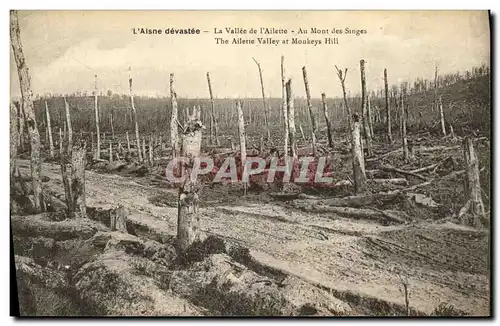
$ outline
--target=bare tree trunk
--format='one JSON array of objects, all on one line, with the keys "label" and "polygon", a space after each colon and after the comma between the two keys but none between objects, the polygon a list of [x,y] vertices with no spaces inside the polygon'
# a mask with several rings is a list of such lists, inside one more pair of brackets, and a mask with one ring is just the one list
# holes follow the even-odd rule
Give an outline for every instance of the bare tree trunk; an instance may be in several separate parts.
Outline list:
[{"label": "bare tree trunk", "polygon": [[271,139],[270,134],[269,121],[269,117],[266,103],[264,86],[263,81],[262,70],[259,62],[254,58],[252,58],[256,64],[258,68],[260,80],[262,96],[263,108],[267,135],[267,139],[268,141]]},{"label": "bare tree trunk", "polygon": [[401,111],[402,131],[403,152],[403,157],[405,162],[408,163],[410,158],[409,153],[407,138],[407,129],[406,131],[407,123],[407,118],[405,113],[404,98],[403,91],[401,94]]},{"label": "bare tree trunk", "polygon": [[71,169],[71,186],[72,210],[70,213],[70,217],[75,217],[78,212],[80,217],[86,217],[86,206],[85,183],[85,176],[86,154],[86,147],[85,142],[72,150]]},{"label": "bare tree trunk", "polygon": [[62,156],[64,152],[63,151],[63,136],[61,128],[59,128],[59,150],[60,156]]},{"label": "bare tree trunk", "polygon": [[66,119],[67,133],[67,141],[68,141],[67,145],[67,149],[68,157],[72,157],[73,139],[72,135],[73,136],[71,119],[69,107],[69,103],[67,102],[66,98],[64,98],[65,106]]},{"label": "bare tree trunk", "polygon": [[131,152],[131,150],[129,136],[128,131],[126,131],[127,148],[129,155]]},{"label": "bare tree trunk", "polygon": [[356,113],[353,116],[353,126],[351,139],[352,143],[353,169],[355,189],[356,195],[365,191],[366,176],[365,171],[364,157],[362,147],[360,132],[360,124],[359,117]]},{"label": "bare tree trunk", "polygon": [[67,207],[67,213],[70,217],[73,211],[74,213],[73,205],[73,201],[71,191],[70,177],[67,170],[67,165],[70,158],[68,152],[69,148],[67,138],[66,125],[66,121],[64,124],[64,136],[61,132],[61,129],[59,129],[59,134],[60,142],[59,146],[60,154],[60,158],[61,174],[64,188],[65,192],[65,199]]},{"label": "bare tree trunk", "polygon": [[110,138],[109,143],[109,162],[112,163],[113,161],[113,154],[112,145],[112,141]]},{"label": "bare tree trunk", "polygon": [[309,85],[307,75],[306,66],[302,67],[303,77],[304,82],[307,101],[308,110],[311,124],[311,132],[312,142],[313,156],[317,158],[317,152],[316,135],[317,127],[313,111],[312,110],[311,98],[310,93]]},{"label": "bare tree trunk", "polygon": [[387,70],[385,67],[384,72],[384,78],[385,96],[386,116],[387,122],[386,120],[387,128],[387,136],[388,140],[391,145],[393,141],[391,127],[391,114],[389,104],[389,94],[388,85]]},{"label": "bare tree trunk", "polygon": [[344,108],[346,109],[348,118],[348,128],[350,133],[352,133],[352,121],[351,112],[350,108],[348,104],[346,90],[345,85],[345,81],[347,73],[347,67],[344,71],[340,70],[337,66],[335,66],[337,73],[338,77],[340,81],[343,93],[343,98]]},{"label": "bare tree trunk", "polygon": [[172,152],[172,157],[176,157],[178,154],[179,139],[178,136],[178,114],[177,99],[177,95],[174,88],[174,75],[172,72],[170,75],[170,91],[172,111],[170,125],[171,142]]},{"label": "bare tree trunk", "polygon": [[95,152],[94,143],[94,134],[95,133],[91,132],[91,149],[92,157],[95,157],[94,150]]},{"label": "bare tree trunk", "polygon": [[328,115],[328,109],[326,99],[326,94],[324,93],[321,94],[324,114],[325,120],[327,127],[327,132],[329,147],[332,148],[333,148],[332,128],[331,125]]},{"label": "bare tree trunk", "polygon": [[143,153],[142,151],[142,156],[144,159],[144,163],[146,163],[147,152],[146,149],[146,141],[144,135],[143,138],[143,144],[142,149]]},{"label": "bare tree trunk", "polygon": [[367,115],[369,126],[369,131],[371,139],[374,135],[373,126],[373,113],[371,107],[371,97],[370,93],[368,93],[367,102],[368,102],[367,111]]},{"label": "bare tree trunk", "polygon": [[20,87],[22,98],[22,109],[27,125],[31,148],[30,160],[31,164],[31,172],[34,200],[34,208],[38,211],[43,211],[45,207],[42,195],[41,179],[40,178],[41,173],[40,148],[41,146],[40,137],[37,126],[32,97],[31,82],[22,47],[17,11],[12,10],[10,13],[11,24],[10,29],[11,44],[18,72]]},{"label": "bare tree trunk", "polygon": [[113,120],[113,114],[111,111],[110,116],[110,125],[112,134],[112,138],[114,141],[115,137],[114,131]]},{"label": "bare tree trunk", "polygon": [[443,110],[441,97],[439,97],[439,105],[440,119],[442,132],[443,136],[446,136],[446,131],[444,115]]},{"label": "bare tree trunk", "polygon": [[[95,118],[95,122],[96,132],[97,142],[95,156],[96,159],[100,159],[100,148],[101,142],[100,137],[99,116],[98,100],[97,79],[97,75],[95,75],[94,99]],[[131,93],[132,104],[133,106],[132,91]],[[135,113],[135,106],[133,109]]]},{"label": "bare tree trunk", "polygon": [[198,211],[199,201],[199,197],[198,193],[199,189],[196,176],[191,176],[192,169],[195,158],[200,156],[203,126],[200,119],[201,114],[199,106],[193,114],[188,115],[184,130],[182,134],[181,151],[181,157],[185,157],[190,161],[182,165],[181,172],[185,179],[182,185],[179,189],[178,210],[177,241],[177,253],[181,258],[185,258],[186,252],[191,245],[199,240],[199,216]]},{"label": "bare tree trunk", "polygon": [[291,155],[295,160],[297,157],[296,133],[294,115],[295,117],[294,108],[294,97],[292,89],[292,81],[290,78],[286,83],[286,93],[287,109],[287,113],[289,133],[289,139],[291,150]]},{"label": "bare tree trunk", "polygon": [[15,175],[18,144],[18,138],[19,136],[17,122],[18,124],[17,110],[16,106],[12,101],[10,104],[10,176],[12,179]]},{"label": "bare tree trunk", "polygon": [[304,142],[305,145],[307,142],[303,129],[301,124],[299,124],[299,129],[301,133],[302,138]]},{"label": "bare tree trunk", "polygon": [[480,226],[481,222],[478,217],[484,216],[485,210],[481,194],[480,180],[478,159],[473,144],[473,139],[470,137],[466,137],[463,142],[464,152],[464,157],[466,168],[465,190],[466,198],[466,206],[474,217],[476,219],[466,224],[473,226]]},{"label": "bare tree trunk", "polygon": [[137,153],[139,161],[142,162],[143,158],[141,154],[140,145],[140,139],[138,123],[137,114],[134,102],[134,98],[132,88],[132,84],[131,67],[129,67],[129,89],[130,93],[131,105],[134,117],[135,129],[136,145],[137,149]]},{"label": "bare tree trunk", "polygon": [[366,145],[368,156],[373,156],[372,146],[372,142],[369,123],[369,116],[367,108],[367,100],[366,102],[367,94],[366,90],[365,67],[365,61],[360,59],[361,82],[361,89],[362,93],[361,96],[362,104],[361,102],[362,110],[362,115],[363,129],[366,142]]},{"label": "bare tree trunk", "polygon": [[453,127],[450,123],[449,125],[449,128],[452,141],[453,140],[457,139],[456,138],[456,136],[455,136]]},{"label": "bare tree trunk", "polygon": [[152,135],[150,135],[149,138],[149,146],[148,150],[149,158],[149,162],[151,166],[154,164],[153,149],[153,144]]},{"label": "bare tree trunk", "polygon": [[284,125],[284,157],[288,156],[288,148],[289,132],[289,128],[288,124],[289,120],[288,118],[287,101],[287,94],[285,81],[284,62],[284,56],[281,56],[281,67],[282,89],[282,110]]},{"label": "bare tree trunk", "polygon": [[438,107],[438,89],[437,85],[438,77],[438,66],[436,63],[435,67],[435,71],[434,86],[434,105],[432,111],[433,113]]},{"label": "bare tree trunk", "polygon": [[25,121],[23,107],[23,103],[22,100],[19,106],[17,106],[18,124],[19,136],[18,140],[18,144],[20,152],[24,152],[25,148],[25,132],[24,134]]},{"label": "bare tree trunk", "polygon": [[49,149],[50,157],[53,158],[54,156],[54,147],[52,134],[51,123],[50,115],[48,107],[47,101],[45,101],[46,116],[47,124],[47,128],[49,143]]},{"label": "bare tree trunk", "polygon": [[210,98],[211,102],[210,123],[210,143],[214,145],[214,140],[217,145],[219,145],[219,142],[217,128],[217,121],[215,115],[215,111],[213,94],[212,89],[210,75],[208,71],[206,75],[207,76],[207,80],[209,91]]},{"label": "bare tree trunk", "polygon": [[238,130],[239,134],[240,150],[240,154],[242,167],[245,167],[244,166],[246,159],[246,142],[245,125],[242,107],[241,101],[237,101],[236,107],[237,105],[238,121]]}]

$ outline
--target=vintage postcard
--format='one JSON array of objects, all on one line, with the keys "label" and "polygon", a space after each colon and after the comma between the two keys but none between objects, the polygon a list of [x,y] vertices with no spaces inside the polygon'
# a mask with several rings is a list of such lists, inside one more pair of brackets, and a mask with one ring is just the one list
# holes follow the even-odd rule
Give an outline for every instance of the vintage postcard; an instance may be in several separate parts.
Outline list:
[{"label": "vintage postcard", "polygon": [[491,316],[491,99],[490,11],[15,11],[10,11],[10,209],[12,257],[12,316],[409,316]]}]

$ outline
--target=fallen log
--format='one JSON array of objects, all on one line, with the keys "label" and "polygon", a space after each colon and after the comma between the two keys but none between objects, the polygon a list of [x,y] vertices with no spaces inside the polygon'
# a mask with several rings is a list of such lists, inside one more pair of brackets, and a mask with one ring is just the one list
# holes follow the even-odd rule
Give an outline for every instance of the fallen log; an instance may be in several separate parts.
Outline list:
[{"label": "fallen log", "polygon": [[408,172],[414,173],[418,173],[425,172],[432,170],[442,164],[442,162],[440,162],[428,166],[417,169],[415,169]]},{"label": "fallen log", "polygon": [[419,174],[409,171],[402,170],[388,165],[384,165],[380,167],[381,170],[389,172],[393,172],[405,175],[409,175],[425,181],[426,181],[429,179]]},{"label": "fallen log", "polygon": [[348,207],[359,208],[365,206],[378,204],[380,203],[393,202],[400,197],[401,199],[401,192],[395,192],[393,193],[379,193],[366,195],[352,196],[342,198],[308,199],[297,199],[292,202],[292,205],[297,208],[308,207],[315,205],[327,205],[341,207]]},{"label": "fallen log", "polygon": [[11,219],[12,232],[17,235],[22,236],[41,236],[55,239],[56,240],[83,239],[87,239],[91,237],[100,230],[107,230],[104,226],[86,219],[63,220],[58,222],[50,220],[47,213],[25,216],[12,216]]},{"label": "fallen log", "polygon": [[390,179],[372,179],[368,180],[368,182],[379,183],[377,184],[389,183],[397,185],[403,185],[407,186],[409,182],[408,181],[407,179],[403,178],[394,178]]}]

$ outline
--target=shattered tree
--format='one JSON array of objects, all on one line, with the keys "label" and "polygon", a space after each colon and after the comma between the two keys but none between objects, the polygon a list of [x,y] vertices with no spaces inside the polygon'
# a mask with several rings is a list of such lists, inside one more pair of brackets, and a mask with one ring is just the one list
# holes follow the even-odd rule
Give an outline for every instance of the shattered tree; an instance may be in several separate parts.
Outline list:
[{"label": "shattered tree", "polygon": [[482,223],[480,218],[485,215],[485,210],[481,194],[479,167],[479,161],[473,145],[473,138],[469,137],[466,137],[463,142],[464,158],[466,168],[465,183],[465,197],[466,203],[459,213],[459,218],[463,217],[468,210],[472,216],[472,220],[466,221],[465,224],[476,227],[480,227]]},{"label": "shattered tree", "polygon": [[290,78],[286,83],[286,97],[287,107],[288,129],[289,139],[291,151],[291,155],[295,160],[298,156],[297,155],[296,132],[295,122],[294,115],[295,117],[294,108],[294,100],[292,88],[292,81]]},{"label": "shattered tree", "polygon": [[217,133],[217,123],[215,115],[215,108],[213,94],[210,76],[209,72],[206,73],[211,104],[210,119],[210,124],[209,128],[210,136],[210,141],[212,145],[214,142],[214,139],[217,145],[219,145],[219,141]]},{"label": "shattered tree", "polygon": [[177,252],[180,258],[185,257],[186,252],[191,245],[199,240],[199,220],[198,207],[199,197],[198,193],[199,189],[196,174],[191,173],[196,160],[200,155],[203,126],[200,119],[201,113],[199,107],[194,109],[192,114],[187,115],[186,122],[181,135],[181,147],[180,156],[188,160],[181,163],[181,175],[184,180],[179,188],[178,207],[177,244]]},{"label": "shattered tree", "polygon": [[387,137],[388,141],[392,144],[393,141],[391,127],[391,115],[389,101],[389,94],[388,83],[387,70],[385,67],[384,72],[384,80],[385,100],[386,117],[387,133]]},{"label": "shattered tree", "polygon": [[254,58],[252,58],[256,64],[258,68],[260,80],[261,89],[262,97],[263,107],[265,122],[267,136],[267,140],[268,142],[271,138],[270,134],[269,121],[269,114],[267,108],[265,96],[265,92],[264,88],[262,70],[259,62]]},{"label": "shattered tree", "polygon": [[[311,97],[310,92],[309,83],[308,81],[306,67],[302,67],[303,77],[305,88],[307,103],[308,111],[310,119],[311,125],[311,132],[312,142],[313,156],[317,158],[317,152],[316,133],[317,127],[314,115],[312,109]],[[301,133],[302,131],[302,127],[301,129]]]},{"label": "shattered tree", "polygon": [[[177,99],[177,95],[174,88],[174,75],[172,72],[170,75],[170,89],[171,105],[172,113],[171,111],[170,130],[170,136],[172,152],[172,157],[176,157],[178,153],[179,140],[178,135],[178,112]],[[139,146],[139,153],[140,151],[140,144]]]},{"label": "shattered tree", "polygon": [[366,97],[367,99],[366,89],[365,66],[365,61],[360,59],[361,82],[361,88],[362,94],[361,92],[362,119],[364,135],[366,142],[368,156],[373,156],[372,146],[372,142],[370,129],[369,122],[369,114],[367,108],[367,104]]},{"label": "shattered tree", "polygon": [[129,67],[129,89],[131,105],[134,117],[135,128],[136,146],[138,158],[141,163],[143,160],[143,158],[141,154],[140,145],[140,139],[138,123],[137,114],[134,101],[133,88],[132,89],[133,83],[131,72],[131,67]]},{"label": "shattered tree", "polygon": [[287,93],[285,80],[284,61],[284,56],[281,56],[281,71],[282,93],[282,108],[284,131],[284,157],[288,156],[288,151],[289,131],[289,125],[287,105]]},{"label": "shattered tree", "polygon": [[[100,147],[101,143],[100,138],[99,117],[98,102],[97,81],[97,75],[95,75],[94,97],[95,120],[96,133],[97,139],[97,145],[96,149],[95,156],[96,159],[100,159]],[[132,104],[134,112],[135,112],[135,106],[133,106],[133,101],[132,99]],[[131,91],[131,95],[132,97],[132,93]]]},{"label": "shattered tree", "polygon": [[[34,199],[34,210],[41,211],[45,210],[45,206],[43,201],[41,179],[41,161],[40,152],[41,142],[36,120],[33,102],[33,96],[31,88],[31,80],[23,51],[18,20],[18,16],[17,11],[12,10],[10,13],[10,30],[11,44],[17,68],[19,78],[22,100],[21,109],[24,114],[24,118],[26,122],[30,142],[31,154],[30,160],[31,166],[31,174]],[[22,140],[23,135],[21,132],[19,135]]]},{"label": "shattered tree", "polygon": [[329,146],[331,148],[333,148],[333,134],[331,124],[329,119],[327,103],[326,98],[326,94],[324,93],[321,94],[322,99],[322,103],[325,120],[327,127],[327,134]]}]

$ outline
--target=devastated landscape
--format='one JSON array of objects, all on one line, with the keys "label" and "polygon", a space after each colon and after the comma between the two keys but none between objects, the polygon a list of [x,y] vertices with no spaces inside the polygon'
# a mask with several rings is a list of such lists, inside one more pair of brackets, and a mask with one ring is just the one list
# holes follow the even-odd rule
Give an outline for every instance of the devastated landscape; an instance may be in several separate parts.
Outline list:
[{"label": "devastated landscape", "polygon": [[[92,96],[77,94],[33,96],[21,44],[17,13],[11,13],[11,40],[23,98],[10,102],[10,213],[20,316],[491,316],[490,214],[491,210],[491,78],[489,64],[445,75],[436,67],[433,81],[418,77],[412,82],[393,82],[390,67],[380,71],[385,87],[371,90],[365,79],[365,60],[360,58],[357,75],[348,69],[329,64],[332,85],[342,90],[342,97],[330,97],[309,86],[307,66],[300,66],[302,80],[286,78],[287,61],[284,55],[274,68],[281,73],[281,98],[266,97],[266,74],[257,58],[252,58],[263,98],[225,99],[214,97],[213,74],[206,72],[207,99],[178,98],[175,74],[169,74],[169,95],[158,99],[134,94],[137,77],[129,66],[128,94],[99,93],[97,73]],[[209,158],[214,165],[192,178],[175,181],[168,176],[192,176],[201,157]],[[272,164],[291,159],[289,182],[283,172],[275,172]],[[351,94],[345,80],[361,78],[361,94]],[[250,162],[259,159],[264,163],[258,172]],[[234,175],[226,171],[228,159],[234,164]],[[187,160],[173,164],[180,156]]]}]

